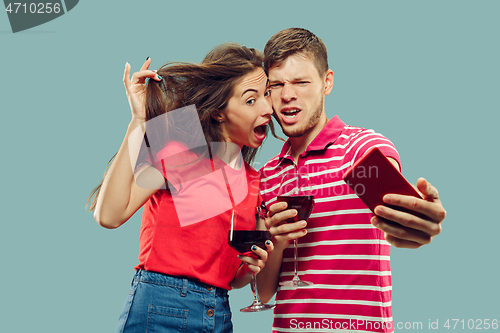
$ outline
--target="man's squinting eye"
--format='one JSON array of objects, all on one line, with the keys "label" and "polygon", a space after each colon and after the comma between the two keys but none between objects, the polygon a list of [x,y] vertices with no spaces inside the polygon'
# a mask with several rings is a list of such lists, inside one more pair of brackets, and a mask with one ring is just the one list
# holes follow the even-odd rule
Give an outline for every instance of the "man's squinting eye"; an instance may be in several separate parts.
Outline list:
[{"label": "man's squinting eye", "polygon": [[271,89],[275,89],[279,88],[283,86],[283,83],[274,83],[276,84],[272,84],[268,87]]}]

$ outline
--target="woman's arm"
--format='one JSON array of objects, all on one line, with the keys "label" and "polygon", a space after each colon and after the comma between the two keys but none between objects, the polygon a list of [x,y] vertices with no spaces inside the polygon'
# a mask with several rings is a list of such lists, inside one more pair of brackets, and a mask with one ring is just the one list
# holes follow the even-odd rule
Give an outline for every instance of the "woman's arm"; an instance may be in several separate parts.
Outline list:
[{"label": "woman's arm", "polygon": [[129,153],[128,140],[131,131],[141,124],[136,120],[132,120],[128,127],[127,132],[120,148],[116,156],[104,178],[97,201],[94,216],[95,220],[102,226],[106,228],[117,228],[125,222],[164,184],[162,175],[158,172],[160,179],[157,189],[149,188],[141,188],[135,182]]},{"label": "woman's arm", "polygon": [[150,63],[149,58],[144,64],[139,72],[134,73],[130,80],[130,64],[126,64],[124,76],[124,83],[132,114],[132,118],[121,146],[116,156],[104,178],[97,200],[94,215],[95,220],[102,226],[108,228],[116,228],[128,220],[164,183],[163,176],[151,166],[145,171],[151,179],[149,188],[138,187],[134,179],[131,157],[130,153],[133,152],[134,161],[137,157],[137,153],[142,142],[142,136],[143,130],[133,131],[144,126],[146,119],[145,97],[146,91],[145,79],[149,78],[160,80],[156,72],[148,70]]}]

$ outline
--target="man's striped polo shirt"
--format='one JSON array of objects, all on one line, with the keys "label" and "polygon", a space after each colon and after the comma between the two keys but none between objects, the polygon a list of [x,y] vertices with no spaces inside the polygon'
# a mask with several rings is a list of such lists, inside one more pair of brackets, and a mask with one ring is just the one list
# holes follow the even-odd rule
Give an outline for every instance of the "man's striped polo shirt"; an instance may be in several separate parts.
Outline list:
[{"label": "man's striped polo shirt", "polygon": [[[298,240],[298,268],[300,278],[314,283],[314,285],[295,289],[288,287],[279,287],[275,301],[273,332],[326,332],[336,329],[376,332],[392,332],[390,244],[385,241],[383,232],[371,225],[370,220],[373,214],[347,185],[342,179],[343,173],[370,148],[377,147],[387,156],[399,161],[399,155],[393,144],[385,137],[370,130],[346,125],[335,115],[299,157],[296,165],[290,154],[290,142],[286,141],[280,154],[274,157],[259,170],[261,177],[261,194],[267,207],[275,203],[282,175],[294,168],[309,174],[312,183],[315,205],[312,215],[308,220],[307,235]],[[280,281],[290,280],[293,276],[293,242],[284,252]]]}]

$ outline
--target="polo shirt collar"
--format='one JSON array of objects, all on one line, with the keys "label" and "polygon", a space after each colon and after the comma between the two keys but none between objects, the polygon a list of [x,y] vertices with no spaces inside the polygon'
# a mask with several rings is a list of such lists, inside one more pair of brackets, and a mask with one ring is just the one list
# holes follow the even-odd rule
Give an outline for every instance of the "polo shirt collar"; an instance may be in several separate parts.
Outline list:
[{"label": "polo shirt collar", "polygon": [[[305,153],[309,151],[322,150],[326,149],[327,146],[335,142],[343,131],[345,124],[336,114],[334,117],[330,119],[323,129],[321,131],[313,140],[308,146],[304,152]],[[279,163],[284,158],[291,155],[289,154],[290,148],[290,139],[288,139],[283,146],[281,152],[279,156]]]}]

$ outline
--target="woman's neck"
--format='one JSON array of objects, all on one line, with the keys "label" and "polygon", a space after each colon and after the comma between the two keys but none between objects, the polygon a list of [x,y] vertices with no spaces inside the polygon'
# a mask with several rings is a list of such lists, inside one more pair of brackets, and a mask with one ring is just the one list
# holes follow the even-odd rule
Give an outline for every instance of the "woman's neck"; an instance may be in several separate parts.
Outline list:
[{"label": "woman's neck", "polygon": [[237,170],[241,168],[241,152],[242,148],[235,144],[231,142],[224,142],[219,144],[220,146],[216,148],[216,154],[222,161],[233,169]]}]

